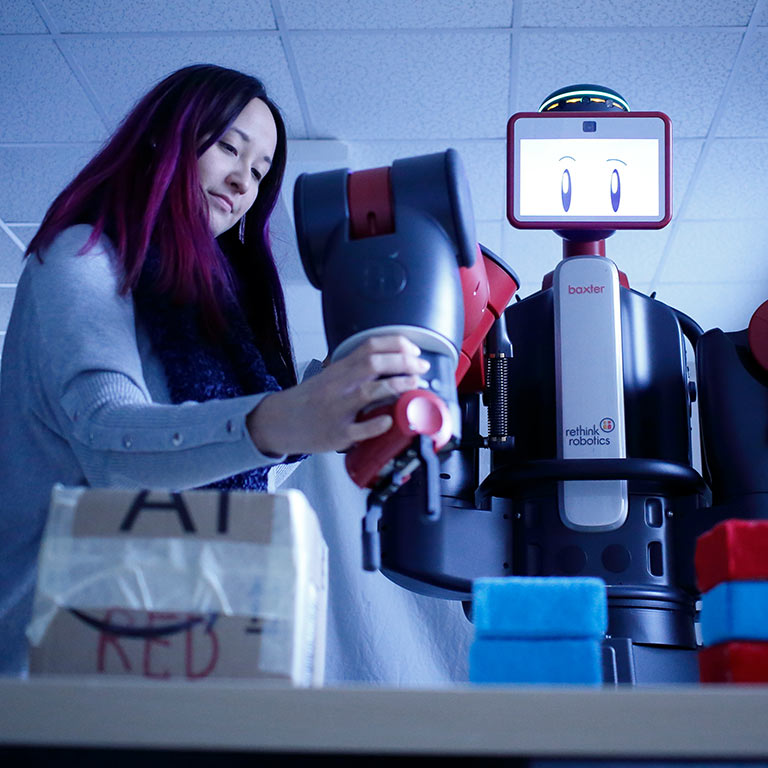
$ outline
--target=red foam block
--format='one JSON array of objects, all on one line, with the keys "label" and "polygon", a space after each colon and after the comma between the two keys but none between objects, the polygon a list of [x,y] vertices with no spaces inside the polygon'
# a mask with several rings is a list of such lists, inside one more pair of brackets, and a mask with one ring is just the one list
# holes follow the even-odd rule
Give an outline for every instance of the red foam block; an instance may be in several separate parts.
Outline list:
[{"label": "red foam block", "polygon": [[700,677],[701,683],[768,683],[768,642],[729,642],[699,649],[698,654]]},{"label": "red foam block", "polygon": [[698,588],[702,592],[707,592],[721,582],[734,581],[768,580],[768,520],[747,520],[731,519],[720,523],[698,538],[695,553],[695,564]]}]

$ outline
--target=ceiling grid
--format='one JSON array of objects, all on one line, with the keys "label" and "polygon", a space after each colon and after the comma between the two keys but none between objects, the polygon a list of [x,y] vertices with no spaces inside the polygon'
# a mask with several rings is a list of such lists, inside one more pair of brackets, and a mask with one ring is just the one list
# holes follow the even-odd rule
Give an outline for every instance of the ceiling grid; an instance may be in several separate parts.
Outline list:
[{"label": "ceiling grid", "polygon": [[20,268],[19,257],[51,201],[94,152],[137,97],[168,72],[189,63],[207,61],[240,68],[263,77],[286,118],[289,134],[289,166],[275,234],[280,240],[280,263],[302,352],[322,343],[318,302],[312,302],[296,250],[291,219],[292,182],[299,173],[348,167],[354,170],[390,164],[395,158],[457,148],[467,169],[481,238],[519,273],[527,296],[560,257],[558,238],[550,233],[515,231],[505,220],[505,127],[512,112],[533,110],[550,91],[573,82],[597,82],[617,89],[635,109],[659,109],[670,114],[674,127],[674,221],[663,231],[618,233],[608,242],[607,254],[629,275],[632,285],[677,307],[706,327],[741,328],[768,293],[768,222],[763,210],[768,194],[768,76],[768,0],[646,0],[419,0],[232,0],[224,6],[214,0],[131,0],[6,0],[0,20],[0,70],[5,74],[0,96],[0,175],[5,181],[0,190],[0,334]]}]

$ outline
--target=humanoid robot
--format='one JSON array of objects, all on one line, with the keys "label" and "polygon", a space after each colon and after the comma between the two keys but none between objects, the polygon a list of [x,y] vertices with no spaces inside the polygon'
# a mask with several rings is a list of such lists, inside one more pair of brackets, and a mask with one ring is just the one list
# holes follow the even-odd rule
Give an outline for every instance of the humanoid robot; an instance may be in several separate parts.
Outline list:
[{"label": "humanoid robot", "polygon": [[[664,227],[670,216],[670,123],[661,113],[631,113],[619,93],[595,86],[573,86],[551,94],[537,113],[512,116],[509,135],[508,217],[517,227],[553,229],[563,238],[563,261],[543,281],[541,291],[508,306],[519,282],[512,272],[474,240],[469,196],[456,152],[398,161],[391,167],[354,175],[345,170],[299,177],[294,203],[300,251],[309,280],[323,291],[323,312],[331,356],[340,357],[369,334],[401,330],[419,344],[433,365],[422,389],[403,404],[383,404],[396,415],[394,433],[354,448],[346,458],[351,477],[371,491],[364,526],[364,564],[417,593],[462,601],[469,617],[472,580],[486,575],[589,575],[603,578],[608,586],[609,632],[604,645],[605,681],[646,683],[696,680],[695,591],[692,576],[693,543],[688,536],[674,535],[677,516],[693,519],[708,502],[706,484],[692,466],[690,415],[693,390],[688,374],[684,336],[695,342],[702,331],[689,318],[660,302],[632,290],[626,277],[605,255],[605,240],[615,229]],[[490,450],[491,473],[480,478],[480,451]],[[481,400],[488,408],[488,435],[481,436]],[[526,146],[517,141],[525,125],[533,131]]]}]

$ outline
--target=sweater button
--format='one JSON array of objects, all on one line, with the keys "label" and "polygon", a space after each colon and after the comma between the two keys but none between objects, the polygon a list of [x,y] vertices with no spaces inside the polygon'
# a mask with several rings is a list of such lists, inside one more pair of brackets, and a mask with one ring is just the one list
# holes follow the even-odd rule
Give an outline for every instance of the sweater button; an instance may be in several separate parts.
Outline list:
[{"label": "sweater button", "polygon": [[132,440],[130,436],[128,435],[127,435],[123,437],[123,444],[125,448],[131,448],[132,444]]},{"label": "sweater button", "polygon": [[173,434],[171,441],[173,446],[179,446],[182,442],[182,435],[178,432]]},{"label": "sweater button", "polygon": [[226,424],[226,429],[228,433],[232,433],[234,428],[234,426],[232,420],[228,420]]}]

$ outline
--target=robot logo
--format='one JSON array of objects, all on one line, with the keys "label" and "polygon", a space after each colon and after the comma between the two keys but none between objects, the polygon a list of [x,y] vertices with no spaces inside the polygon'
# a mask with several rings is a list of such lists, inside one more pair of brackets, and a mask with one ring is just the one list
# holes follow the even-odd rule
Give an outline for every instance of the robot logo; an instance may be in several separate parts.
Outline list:
[{"label": "robot logo", "polygon": [[362,291],[369,299],[378,300],[385,300],[397,295],[405,288],[407,281],[406,271],[396,259],[399,253],[394,253],[388,257],[372,257],[365,266],[362,272]]},{"label": "robot logo", "polygon": [[601,429],[605,432],[612,432],[615,427],[615,423],[613,419],[607,417],[601,420],[600,425]]}]

